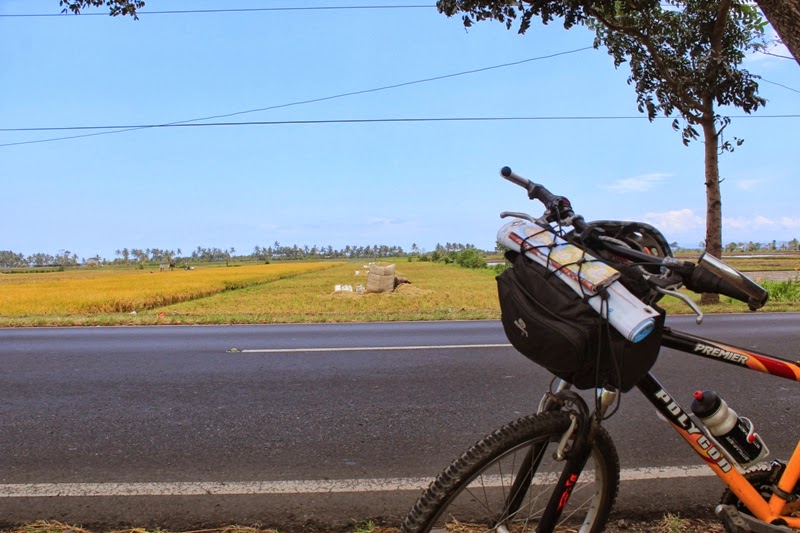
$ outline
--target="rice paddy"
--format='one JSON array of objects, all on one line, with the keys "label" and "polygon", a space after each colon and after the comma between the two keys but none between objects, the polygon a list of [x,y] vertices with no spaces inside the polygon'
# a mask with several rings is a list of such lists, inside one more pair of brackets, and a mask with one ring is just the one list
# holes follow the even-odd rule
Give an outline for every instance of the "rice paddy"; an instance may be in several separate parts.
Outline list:
[{"label": "rice paddy", "polygon": [[[272,283],[164,307],[165,319],[173,323],[271,323],[383,321],[446,319],[476,319],[499,318],[499,308],[493,271],[469,269],[440,263],[397,262],[396,276],[410,280],[410,284],[401,284],[393,292],[377,294],[356,292],[359,285],[365,286],[367,277],[363,264],[348,263],[325,270]],[[335,291],[336,285],[352,287],[353,291]]]},{"label": "rice paddy", "polygon": [[[378,294],[358,292],[367,283],[366,264],[351,262],[328,262],[253,264],[232,267],[199,265],[195,270],[124,269],[117,268],[79,269],[58,272],[0,274],[0,326],[195,324],[335,322],[464,319],[497,319],[500,315],[493,269],[463,269],[451,264],[397,260],[395,274],[411,282],[399,285],[394,292]],[[800,311],[800,292],[793,264],[783,264],[783,281],[758,280],[770,290],[771,298],[764,311]],[[745,312],[747,306],[723,296],[721,304],[703,307],[704,312]],[[688,313],[688,308],[676,299],[667,296],[659,304],[670,313]],[[688,294],[697,301],[700,295]],[[767,265],[760,263],[756,267],[764,269]],[[745,264],[736,266],[748,271]]]},{"label": "rice paddy", "polygon": [[159,271],[159,269],[82,269],[62,272],[0,275],[0,323],[21,322],[47,323],[48,319],[63,322],[71,317],[84,324],[89,317],[136,313],[153,310],[166,305],[206,297],[223,292],[241,289],[337,266],[332,263],[296,263],[298,264],[252,265],[235,268],[199,268],[192,270]]}]

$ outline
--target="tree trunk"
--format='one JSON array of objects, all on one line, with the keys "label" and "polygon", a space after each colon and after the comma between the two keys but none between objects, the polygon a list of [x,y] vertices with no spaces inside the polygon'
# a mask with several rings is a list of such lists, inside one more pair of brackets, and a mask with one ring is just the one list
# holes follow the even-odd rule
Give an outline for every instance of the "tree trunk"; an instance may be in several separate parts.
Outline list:
[{"label": "tree trunk", "polygon": [[770,23],[776,31],[783,42],[794,56],[796,61],[800,64],[800,0],[756,0],[759,6]]},{"label": "tree trunk", "polygon": [[[718,160],[719,150],[719,139],[713,119],[703,121],[702,125],[705,145],[705,151],[704,155],[705,163],[706,209],[706,224],[705,251],[718,258],[722,257],[721,205],[721,197]],[[701,304],[711,304],[719,302],[719,295],[706,293],[701,296]]]}]

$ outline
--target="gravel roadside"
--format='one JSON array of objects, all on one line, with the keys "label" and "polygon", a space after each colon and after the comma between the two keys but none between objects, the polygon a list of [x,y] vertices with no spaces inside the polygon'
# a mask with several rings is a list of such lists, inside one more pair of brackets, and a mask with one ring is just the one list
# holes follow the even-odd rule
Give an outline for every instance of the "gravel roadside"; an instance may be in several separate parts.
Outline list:
[{"label": "gravel roadside", "polygon": [[[724,529],[720,523],[712,519],[684,518],[674,515],[668,514],[661,518],[649,520],[617,519],[608,522],[605,533],[723,533]],[[55,521],[40,521],[24,525],[17,528],[0,530],[0,533],[171,533],[162,529],[134,528],[109,532],[90,530],[77,526],[68,525]],[[344,531],[333,532],[318,528],[303,529],[301,533],[398,533],[398,529],[393,527],[381,527],[370,521],[359,523]],[[200,529],[182,533],[282,533],[276,530],[253,527],[233,526],[210,529]],[[557,533],[575,533],[575,529],[558,529]]]}]

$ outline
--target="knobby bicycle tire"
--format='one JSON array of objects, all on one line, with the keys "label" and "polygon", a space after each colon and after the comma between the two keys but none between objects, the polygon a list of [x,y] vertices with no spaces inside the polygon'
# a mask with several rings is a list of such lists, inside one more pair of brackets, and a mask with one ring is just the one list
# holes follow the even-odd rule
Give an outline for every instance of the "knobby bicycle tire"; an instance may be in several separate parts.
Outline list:
[{"label": "knobby bicycle tire", "polygon": [[[513,517],[503,519],[502,524],[510,533],[533,531],[565,464],[554,460],[553,454],[562,436],[570,426],[570,418],[567,412],[552,412],[527,416],[514,421],[497,430],[472,446],[440,474],[418,500],[401,526],[400,533],[427,533],[432,530],[453,531],[460,533],[478,533],[482,531],[499,530],[496,517],[503,515],[510,487],[525,454],[536,444],[545,444],[541,461],[522,505]],[[619,460],[611,438],[603,427],[597,427],[594,434],[591,456],[562,515],[556,531],[578,531],[582,533],[600,533],[603,529],[617,494],[619,482]]]}]

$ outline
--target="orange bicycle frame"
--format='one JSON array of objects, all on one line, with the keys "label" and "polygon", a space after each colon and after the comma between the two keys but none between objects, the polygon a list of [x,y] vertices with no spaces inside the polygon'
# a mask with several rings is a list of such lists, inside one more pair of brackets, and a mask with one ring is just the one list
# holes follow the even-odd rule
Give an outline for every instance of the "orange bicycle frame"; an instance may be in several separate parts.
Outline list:
[{"label": "orange bicycle frame", "polygon": [[[786,497],[791,499],[800,477],[800,440],[776,484],[777,489],[767,501],[746,479],[728,457],[687,412],[677,403],[652,374],[648,374],[636,386],[682,437],[723,481],[756,518],[769,524],[778,524],[800,529],[800,516],[791,516]],[[793,362],[665,328],[662,340],[662,346],[722,362],[800,382],[800,362]]]}]

